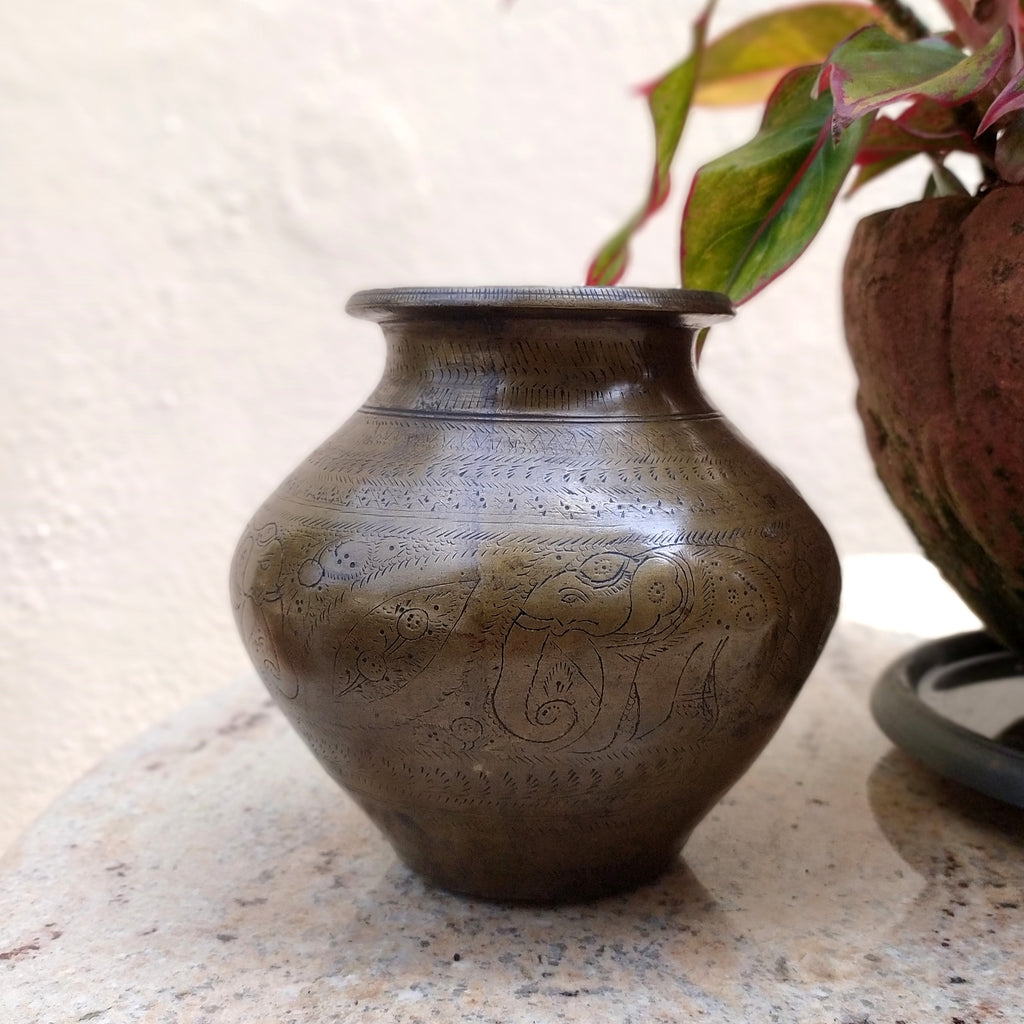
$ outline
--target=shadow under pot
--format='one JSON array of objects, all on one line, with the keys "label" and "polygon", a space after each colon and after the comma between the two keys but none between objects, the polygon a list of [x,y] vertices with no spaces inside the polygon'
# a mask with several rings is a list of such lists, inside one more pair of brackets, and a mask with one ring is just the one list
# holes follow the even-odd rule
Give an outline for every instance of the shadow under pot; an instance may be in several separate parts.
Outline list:
[{"label": "shadow under pot", "polygon": [[389,347],[383,379],[365,404],[300,466],[258,510],[237,549],[230,579],[236,620],[261,678],[320,763],[367,813],[409,866],[440,887],[484,898],[552,902],[590,898],[649,882],[672,865],[693,828],[752,762],[776,729],[817,659],[835,617],[839,587],[838,560],[825,530],[789,483],[742,440],[699,390],[692,365],[695,331],[732,314],[720,295],[675,290],[474,288],[362,291],[347,304],[352,315],[380,322]]}]

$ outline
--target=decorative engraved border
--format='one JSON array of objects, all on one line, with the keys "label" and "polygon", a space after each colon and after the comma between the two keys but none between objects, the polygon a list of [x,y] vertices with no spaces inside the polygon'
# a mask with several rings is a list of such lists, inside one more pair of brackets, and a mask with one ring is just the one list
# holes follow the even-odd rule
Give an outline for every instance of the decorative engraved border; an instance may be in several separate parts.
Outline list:
[{"label": "decorative engraved border", "polygon": [[454,317],[464,316],[535,315],[575,318],[588,317],[595,318],[676,321],[691,327],[703,327],[729,319],[735,313],[727,296],[714,292],[670,289],[617,287],[550,287],[532,286],[510,287],[482,286],[478,287],[453,287],[374,289],[357,292],[347,301],[346,310],[352,316],[378,322],[439,316]]}]

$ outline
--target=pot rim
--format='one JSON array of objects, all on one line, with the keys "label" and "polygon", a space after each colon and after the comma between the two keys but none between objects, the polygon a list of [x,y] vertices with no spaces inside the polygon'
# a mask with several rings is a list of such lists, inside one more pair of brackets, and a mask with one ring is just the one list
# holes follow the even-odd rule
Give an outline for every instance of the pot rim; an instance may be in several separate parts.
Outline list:
[{"label": "pot rim", "polygon": [[381,323],[407,320],[489,318],[513,315],[596,320],[606,319],[671,323],[697,328],[725,321],[736,314],[729,297],[721,293],[673,288],[585,286],[468,286],[464,287],[408,287],[361,290],[352,295],[344,309],[354,317]]}]

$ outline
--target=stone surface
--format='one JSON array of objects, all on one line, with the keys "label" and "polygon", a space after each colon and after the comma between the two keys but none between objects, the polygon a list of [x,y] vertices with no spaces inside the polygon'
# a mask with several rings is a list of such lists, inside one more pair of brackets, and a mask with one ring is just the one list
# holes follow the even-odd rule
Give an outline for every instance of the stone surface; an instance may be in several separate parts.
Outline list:
[{"label": "stone surface", "polygon": [[102,764],[64,796],[0,861],[0,1018],[26,1024],[51,1021],[140,1022],[362,1021],[571,1022],[781,1021],[820,1024],[975,1024],[1020,1020],[1024,1004],[1024,815],[933,776],[887,743],[870,720],[866,696],[880,668],[916,641],[845,620],[780,732],[747,775],[697,829],[675,871],[631,895],[560,909],[490,905],[431,890],[406,870],[356,807],[323,775],[254,681],[237,685],[173,718]]}]

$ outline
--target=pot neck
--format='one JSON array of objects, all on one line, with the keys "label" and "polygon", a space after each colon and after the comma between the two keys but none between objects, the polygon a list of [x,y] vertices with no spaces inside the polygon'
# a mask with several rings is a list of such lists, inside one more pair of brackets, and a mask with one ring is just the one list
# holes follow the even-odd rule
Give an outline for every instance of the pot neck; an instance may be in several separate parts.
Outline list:
[{"label": "pot neck", "polygon": [[544,417],[582,419],[671,417],[705,415],[713,411],[697,385],[694,370],[694,330],[675,324],[533,316],[397,322],[382,323],[388,352],[383,378],[364,409],[424,415]]}]

